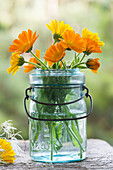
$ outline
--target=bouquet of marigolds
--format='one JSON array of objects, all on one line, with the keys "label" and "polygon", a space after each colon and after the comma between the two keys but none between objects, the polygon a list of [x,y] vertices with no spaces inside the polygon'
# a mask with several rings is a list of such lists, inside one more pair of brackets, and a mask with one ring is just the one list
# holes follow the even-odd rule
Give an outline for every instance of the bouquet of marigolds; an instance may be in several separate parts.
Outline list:
[{"label": "bouquet of marigolds", "polygon": [[[32,30],[24,31],[18,35],[18,39],[13,40],[13,45],[10,45],[9,52],[12,52],[11,60],[10,64],[12,65],[7,70],[8,74],[13,73],[14,76],[17,70],[18,73],[20,67],[24,64],[24,72],[27,73],[35,69],[37,74],[37,70],[43,73],[39,81],[42,82],[42,87],[36,88],[32,87],[32,96],[34,99],[44,103],[51,103],[43,105],[40,103],[32,104],[32,108],[30,114],[34,117],[40,119],[56,119],[56,121],[48,121],[44,122],[32,120],[30,121],[31,125],[31,135],[30,140],[31,144],[30,148],[32,157],[36,160],[35,156],[37,155],[37,152],[51,150],[51,162],[53,159],[53,155],[62,149],[66,145],[62,144],[70,140],[73,146],[74,146],[80,150],[79,156],[82,160],[82,153],[84,153],[86,148],[82,137],[80,128],[80,124],[78,120],[64,121],[57,121],[57,119],[65,119],[76,117],[74,107],[76,106],[60,105],[63,103],[70,102],[68,101],[73,100],[75,95],[78,95],[77,89],[73,89],[68,86],[72,80],[71,76],[63,76],[62,74],[55,76],[58,72],[67,70],[71,72],[72,70],[81,69],[91,69],[92,73],[97,73],[97,71],[100,66],[99,58],[88,58],[93,53],[102,53],[101,46],[104,46],[104,44],[99,38],[97,33],[94,33],[85,28],[82,31],[82,36],[74,31],[74,30],[70,25],[66,24],[62,21],[60,22],[56,20],[52,21],[47,25],[48,29],[52,31],[53,39],[53,44],[48,48],[43,57],[43,59],[40,58],[40,49],[36,49],[35,53],[33,53],[32,48],[34,43],[39,36],[38,34],[37,36],[35,31],[33,34]],[[74,51],[75,53],[72,60],[67,62],[65,58],[67,51]],[[25,53],[30,53],[32,57],[27,61],[23,55]],[[50,75],[51,71],[56,71],[56,74]],[[79,104],[76,104],[78,108]],[[40,146],[40,142],[43,144]],[[83,101],[81,106],[83,106]],[[42,143],[42,138],[44,139]]]},{"label": "bouquet of marigolds", "polygon": [[[44,58],[45,61],[40,60],[40,51],[42,50],[36,49],[35,55],[32,51],[32,48],[34,43],[39,36],[38,34],[37,36],[35,31],[33,35],[32,30],[28,29],[28,31],[23,31],[18,35],[18,39],[13,40],[13,45],[10,45],[9,50],[9,52],[13,52],[11,58],[11,63],[10,61],[11,66],[7,70],[7,71],[9,75],[12,71],[14,76],[15,74],[23,64],[28,63],[28,65],[24,67],[24,72],[26,73],[32,70],[37,68],[50,70],[51,69],[65,69],[69,68],[72,69],[76,68],[83,69],[87,68],[91,69],[94,73],[97,73],[98,68],[100,67],[99,58],[95,58],[95,59],[88,58],[91,54],[92,53],[102,53],[101,48],[101,46],[104,46],[104,44],[99,38],[97,33],[93,33],[86,28],[82,30],[82,36],[78,33],[76,33],[70,25],[66,24],[65,25],[63,21],[61,22],[60,22],[56,20],[54,22],[52,19],[51,23],[47,24],[48,29],[52,30],[53,38],[54,42],[53,43],[47,50],[43,58]],[[75,55],[72,61],[71,60],[69,65],[68,66],[65,60],[66,51],[72,51],[70,50],[75,50]],[[26,61],[22,55],[24,53],[31,53],[32,56],[29,61]],[[82,52],[84,54],[81,58],[79,57]],[[88,59],[85,62],[84,59]]]}]

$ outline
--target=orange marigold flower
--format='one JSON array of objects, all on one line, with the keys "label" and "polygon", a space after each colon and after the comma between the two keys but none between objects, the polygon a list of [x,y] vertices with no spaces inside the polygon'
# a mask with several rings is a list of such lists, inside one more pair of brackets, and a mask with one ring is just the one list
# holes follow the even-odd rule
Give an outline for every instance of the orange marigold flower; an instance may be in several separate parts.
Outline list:
[{"label": "orange marigold flower", "polygon": [[44,59],[47,61],[50,61],[55,63],[56,62],[57,62],[62,59],[65,55],[65,50],[62,45],[61,43],[57,43],[55,46],[55,44],[50,46],[51,47],[47,49]]},{"label": "orange marigold flower", "polygon": [[23,32],[18,35],[18,39],[16,39],[13,41],[13,45],[10,45],[9,50],[9,52],[16,52],[22,54],[22,53],[31,51],[32,47],[32,46],[36,40],[39,36],[38,34],[36,37],[36,32],[35,30],[34,35],[32,31],[33,30],[28,29],[28,33],[27,31],[21,31]]},{"label": "orange marigold flower", "polygon": [[84,42],[83,38],[81,38],[80,34],[74,32],[76,31],[72,30],[66,30],[63,34],[63,39],[65,40],[60,39],[61,41],[61,43],[65,49],[70,48],[70,49],[75,51],[79,53],[82,53],[85,49],[85,40]]},{"label": "orange marigold flower", "polygon": [[25,61],[24,62],[24,58],[20,56],[20,55],[16,53],[12,53],[10,64],[11,64],[11,67],[8,68],[7,71],[9,75],[12,71],[14,76],[16,74],[16,70],[18,73],[20,66],[22,66],[23,65]]},{"label": "orange marigold flower", "polygon": [[95,42],[97,42],[99,46],[104,46],[104,45],[103,41],[100,41],[100,38],[99,38],[97,33],[94,33],[92,32],[86,28],[82,30],[82,37],[84,38],[88,38],[94,41]]},{"label": "orange marigold flower", "polygon": [[84,52],[86,53],[84,54],[90,55],[88,54],[95,53],[102,53],[101,49],[98,44],[98,43],[88,38],[84,38],[84,39],[86,43],[86,47]]},{"label": "orange marigold flower", "polygon": [[[27,73],[33,70],[36,66],[32,64],[28,64],[27,66],[24,66],[24,72]],[[33,58],[30,58],[29,62],[36,64],[39,64],[39,62],[35,57],[31,57]],[[42,51],[37,49],[35,52],[37,53],[35,54],[40,60],[40,51]]]},{"label": "orange marigold flower", "polygon": [[82,30],[82,36],[84,39],[86,43],[86,48],[84,52],[88,55],[92,53],[102,53],[100,46],[104,46],[104,45],[103,41],[100,41],[100,40],[97,33],[93,33],[90,31],[86,29],[88,28],[86,28]]},{"label": "orange marigold flower", "polygon": [[92,72],[97,73],[97,71],[100,66],[100,64],[98,60],[100,59],[98,58],[94,59],[88,59],[86,63],[86,65],[90,70],[91,68]]}]

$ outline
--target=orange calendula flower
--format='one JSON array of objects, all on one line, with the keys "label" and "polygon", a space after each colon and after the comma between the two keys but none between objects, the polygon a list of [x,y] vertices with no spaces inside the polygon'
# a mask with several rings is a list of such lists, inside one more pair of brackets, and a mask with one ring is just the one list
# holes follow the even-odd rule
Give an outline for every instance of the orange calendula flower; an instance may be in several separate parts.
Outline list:
[{"label": "orange calendula flower", "polygon": [[66,30],[63,34],[63,38],[64,40],[59,39],[61,40],[61,43],[64,47],[66,50],[68,48],[75,51],[79,53],[82,53],[85,49],[85,40],[84,42],[83,38],[81,38],[80,34],[74,32],[76,31],[73,30]]},{"label": "orange calendula flower", "polygon": [[84,52],[88,55],[92,53],[102,53],[100,46],[104,46],[104,45],[103,41],[100,41],[100,40],[97,33],[93,33],[90,31],[86,29],[88,28],[86,28],[82,30],[82,36],[84,39],[86,43],[86,48]]},{"label": "orange calendula flower", "polygon": [[94,33],[90,31],[86,28],[82,30],[82,37],[84,38],[88,38],[95,42],[97,42],[99,46],[104,46],[104,45],[103,41],[100,41],[100,38],[99,38],[97,33]]},{"label": "orange calendula flower", "polygon": [[62,45],[61,43],[57,43],[56,45],[51,45],[50,48],[47,49],[44,59],[47,61],[50,61],[55,63],[56,62],[57,62],[62,59],[65,55],[65,50]]},{"label": "orange calendula flower", "polygon": [[7,71],[9,75],[12,71],[13,73],[14,76],[17,70],[18,73],[20,66],[21,66],[25,63],[24,58],[20,56],[20,55],[16,53],[12,53],[10,64],[11,64],[11,67],[8,68]]},{"label": "orange calendula flower", "polygon": [[0,138],[0,162],[7,163],[14,163],[15,159],[15,153],[13,149],[12,148],[11,143],[6,140],[7,139]]},{"label": "orange calendula flower", "polygon": [[90,70],[91,68],[92,72],[97,73],[97,71],[100,66],[100,64],[98,60],[100,59],[98,58],[94,59],[88,59],[86,63],[86,65]]},{"label": "orange calendula flower", "polygon": [[[24,66],[24,72],[27,73],[31,71],[35,68],[36,68],[36,66],[32,64],[28,64],[27,66]],[[39,62],[35,57],[31,57],[33,58],[30,58],[29,62],[36,64],[39,64]],[[42,51],[37,49],[35,52],[37,53],[35,54],[40,60],[40,51]]]},{"label": "orange calendula flower", "polygon": [[101,49],[98,44],[98,43],[88,38],[84,38],[86,45],[85,52],[84,50],[85,54],[87,54],[88,55],[92,53],[102,53]]},{"label": "orange calendula flower", "polygon": [[23,32],[18,35],[18,39],[16,39],[13,41],[13,45],[10,45],[9,50],[9,52],[16,52],[22,54],[22,53],[31,51],[32,47],[34,43],[38,37],[39,35],[36,36],[36,32],[35,30],[34,35],[32,31],[33,30],[28,29],[28,33],[27,31],[21,31]]}]

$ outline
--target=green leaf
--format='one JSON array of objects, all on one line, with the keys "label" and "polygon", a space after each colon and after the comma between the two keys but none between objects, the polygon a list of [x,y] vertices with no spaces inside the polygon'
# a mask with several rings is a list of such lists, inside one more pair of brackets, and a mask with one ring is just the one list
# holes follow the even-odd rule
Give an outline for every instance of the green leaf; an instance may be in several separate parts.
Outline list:
[{"label": "green leaf", "polygon": [[79,63],[80,59],[81,58],[77,57],[77,63]]},{"label": "green leaf", "polygon": [[75,53],[75,61],[76,63],[77,56],[76,55],[76,51]]},{"label": "green leaf", "polygon": [[[68,134],[73,144],[75,144],[77,147],[80,147],[80,150],[84,151],[84,150],[80,142],[77,137],[69,126],[67,122],[65,120],[64,123],[67,129]],[[77,141],[78,144],[76,144]],[[72,139],[73,139],[73,140],[72,141]],[[79,145],[80,146],[78,146],[78,145]]]},{"label": "green leaf", "polygon": [[56,64],[55,62],[52,66],[53,69],[56,69]]},{"label": "green leaf", "polygon": [[68,128],[67,127],[67,131],[71,141],[72,141],[73,145],[77,147],[78,149],[80,147],[76,139],[73,137]]},{"label": "green leaf", "polygon": [[47,61],[45,59],[44,64],[47,65]]},{"label": "green leaf", "polygon": [[72,68],[75,64],[75,61],[73,60],[71,64]]},{"label": "green leaf", "polygon": [[55,148],[56,150],[60,150],[62,147],[63,146],[60,140],[60,139],[62,135],[61,133],[62,133],[61,127],[62,129],[62,124],[58,124],[55,128],[56,136],[57,142],[58,140],[59,145],[57,144],[55,144]]},{"label": "green leaf", "polygon": [[66,96],[66,100],[67,102],[70,101],[70,94],[69,94]]},{"label": "green leaf", "polygon": [[83,141],[79,133],[79,132],[76,127],[73,121],[71,121],[71,126],[72,130],[77,137],[80,143],[84,142]]},{"label": "green leaf", "polygon": [[77,63],[75,64],[79,63],[80,59],[79,57],[76,57],[75,63]]},{"label": "green leaf", "polygon": [[78,66],[79,69],[87,69],[87,67],[83,66]]},{"label": "green leaf", "polygon": [[55,148],[58,150],[60,150],[61,149],[63,145],[59,145]]},{"label": "green leaf", "polygon": [[60,63],[58,63],[58,69],[62,68],[61,67]]},{"label": "green leaf", "polygon": [[79,145],[77,141],[74,137],[72,137],[72,141],[73,145],[77,147],[78,149],[79,147]]},{"label": "green leaf", "polygon": [[52,125],[53,131],[53,138],[55,141],[56,137],[55,128],[55,124]]},{"label": "green leaf", "polygon": [[56,136],[57,140],[61,138],[61,130],[62,124],[59,124],[56,128]]}]

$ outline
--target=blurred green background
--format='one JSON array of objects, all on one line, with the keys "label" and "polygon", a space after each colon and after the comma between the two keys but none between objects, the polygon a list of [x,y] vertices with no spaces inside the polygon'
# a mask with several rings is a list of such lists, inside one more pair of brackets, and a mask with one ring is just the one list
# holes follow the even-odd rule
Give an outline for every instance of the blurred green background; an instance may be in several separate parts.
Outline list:
[{"label": "blurred green background", "polygon": [[[86,83],[90,90],[90,93],[93,97],[94,106],[92,115],[88,119],[88,138],[97,138],[102,139],[107,141],[113,146],[113,0],[31,0],[0,0],[0,124],[6,120],[13,120],[14,125],[17,129],[22,131],[22,135],[24,139],[28,139],[28,122],[27,117],[25,113],[23,104],[24,92],[27,87],[29,87],[29,75],[23,72],[23,68],[14,76],[7,74],[6,70],[10,65],[10,56],[11,54],[7,51],[10,45],[20,32],[29,28],[33,30],[33,31],[37,30],[39,37],[34,46],[34,50],[37,48],[42,50],[43,53],[49,47],[52,42],[51,37],[51,32],[47,29],[46,25],[51,19],[64,20],[64,22],[71,25],[77,31],[81,32],[82,28],[86,27],[93,32],[97,32],[100,38],[106,45],[102,48],[103,54],[94,54],[90,57],[100,58],[101,66],[99,69],[98,74],[94,74],[89,70],[85,71],[86,79]],[[29,58],[29,54],[25,54],[26,58]]]}]

